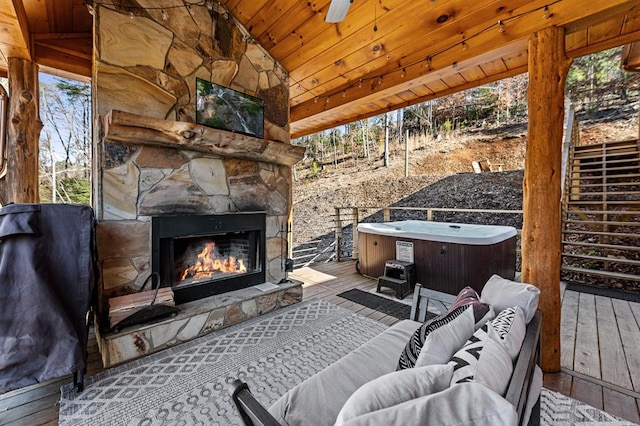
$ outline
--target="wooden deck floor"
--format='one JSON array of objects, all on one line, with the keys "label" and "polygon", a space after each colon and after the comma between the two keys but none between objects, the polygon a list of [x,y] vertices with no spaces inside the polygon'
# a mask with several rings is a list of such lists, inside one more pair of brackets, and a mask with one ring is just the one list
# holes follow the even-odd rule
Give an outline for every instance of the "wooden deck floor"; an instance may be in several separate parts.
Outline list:
[{"label": "wooden deck floor", "polygon": [[[639,423],[640,387],[640,304],[581,293],[565,291],[562,310],[562,373],[545,375],[544,383],[545,387],[582,401],[628,420]],[[291,276],[304,282],[304,300],[319,299],[326,300],[388,325],[399,322],[394,318],[336,296],[341,292],[354,288],[369,290],[376,286],[376,281],[357,275],[353,262],[333,262],[295,271]],[[71,378],[63,378],[0,395],[0,425],[27,425],[58,424],[58,405],[61,385],[69,382]],[[103,370],[94,338],[90,343],[88,376]]]}]

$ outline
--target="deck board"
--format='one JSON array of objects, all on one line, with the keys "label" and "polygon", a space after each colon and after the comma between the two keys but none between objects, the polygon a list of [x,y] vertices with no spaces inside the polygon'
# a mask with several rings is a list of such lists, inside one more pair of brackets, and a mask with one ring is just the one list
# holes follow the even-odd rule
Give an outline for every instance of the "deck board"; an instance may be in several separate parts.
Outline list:
[{"label": "deck board", "polygon": [[633,422],[639,423],[640,419],[635,398],[614,390],[603,387],[603,407],[605,411],[612,414]]},{"label": "deck board", "polygon": [[640,393],[640,328],[639,324],[640,316],[640,303],[632,302],[626,302],[616,301],[614,304],[618,318],[625,318],[619,321],[623,344],[627,358],[627,362],[634,390]]},{"label": "deck board", "polygon": [[574,377],[572,385],[572,397],[599,409],[603,410],[603,405],[602,386],[580,378]]},{"label": "deck board", "polygon": [[573,369],[574,367],[573,363],[574,359],[576,333],[578,317],[578,304],[579,294],[575,292],[569,291],[564,293],[562,302],[561,327],[561,366],[566,368]]},{"label": "deck board", "polygon": [[579,338],[576,338],[575,347],[574,370],[591,377],[601,379],[600,364],[600,357],[598,347],[597,321],[595,313],[595,296],[588,294],[582,293],[579,295],[578,318],[576,333]]},{"label": "deck board", "polygon": [[595,298],[596,312],[598,335],[601,336],[602,342],[599,346],[600,350],[601,368],[601,376],[603,381],[616,384],[627,389],[633,389],[620,336],[616,319],[612,305],[611,299],[607,297],[597,296]]},{"label": "deck board", "polygon": [[[640,304],[566,291],[563,295],[561,330],[561,364],[564,372],[544,375],[544,387],[587,403],[630,421],[639,423],[640,393]],[[321,299],[325,300],[390,326],[398,322],[397,318],[378,312],[337,296],[341,292],[355,288],[369,291],[376,288],[376,281],[362,276],[356,272],[354,263],[346,261],[315,265],[311,268],[294,271],[290,277],[303,280],[303,300]],[[70,382],[70,377],[47,382],[0,395],[0,424],[29,425],[57,424],[58,416],[59,388],[61,384]],[[88,376],[103,371],[94,337],[90,335]],[[603,365],[600,370],[600,359]]]}]

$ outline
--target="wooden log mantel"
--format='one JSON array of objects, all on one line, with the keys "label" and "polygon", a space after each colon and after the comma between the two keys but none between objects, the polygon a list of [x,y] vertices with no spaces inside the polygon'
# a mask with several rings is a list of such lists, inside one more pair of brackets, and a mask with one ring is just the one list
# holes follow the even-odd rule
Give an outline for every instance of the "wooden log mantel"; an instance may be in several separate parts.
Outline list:
[{"label": "wooden log mantel", "polygon": [[150,145],[189,150],[222,156],[290,166],[301,160],[305,152],[305,147],[267,140],[217,129],[193,123],[167,120],[154,118],[116,110],[112,110],[105,118],[104,128],[106,140],[120,143]]}]

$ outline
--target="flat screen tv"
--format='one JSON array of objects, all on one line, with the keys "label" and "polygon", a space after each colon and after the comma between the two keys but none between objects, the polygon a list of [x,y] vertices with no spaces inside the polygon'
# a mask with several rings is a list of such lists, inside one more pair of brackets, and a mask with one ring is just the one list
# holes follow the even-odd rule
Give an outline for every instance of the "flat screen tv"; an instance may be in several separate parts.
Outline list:
[{"label": "flat screen tv", "polygon": [[258,98],[196,77],[196,123],[215,128],[262,138],[264,129],[264,101]]}]

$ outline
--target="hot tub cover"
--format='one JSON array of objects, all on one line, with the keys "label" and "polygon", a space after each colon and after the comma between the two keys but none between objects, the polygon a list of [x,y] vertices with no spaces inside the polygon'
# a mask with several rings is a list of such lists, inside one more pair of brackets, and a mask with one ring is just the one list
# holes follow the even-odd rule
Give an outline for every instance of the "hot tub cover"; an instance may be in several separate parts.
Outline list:
[{"label": "hot tub cover", "polygon": [[94,221],[92,209],[87,206],[51,204],[11,204],[0,209],[0,393],[80,371],[86,367],[87,352],[86,348],[88,335],[87,316],[95,284],[94,239]]}]

